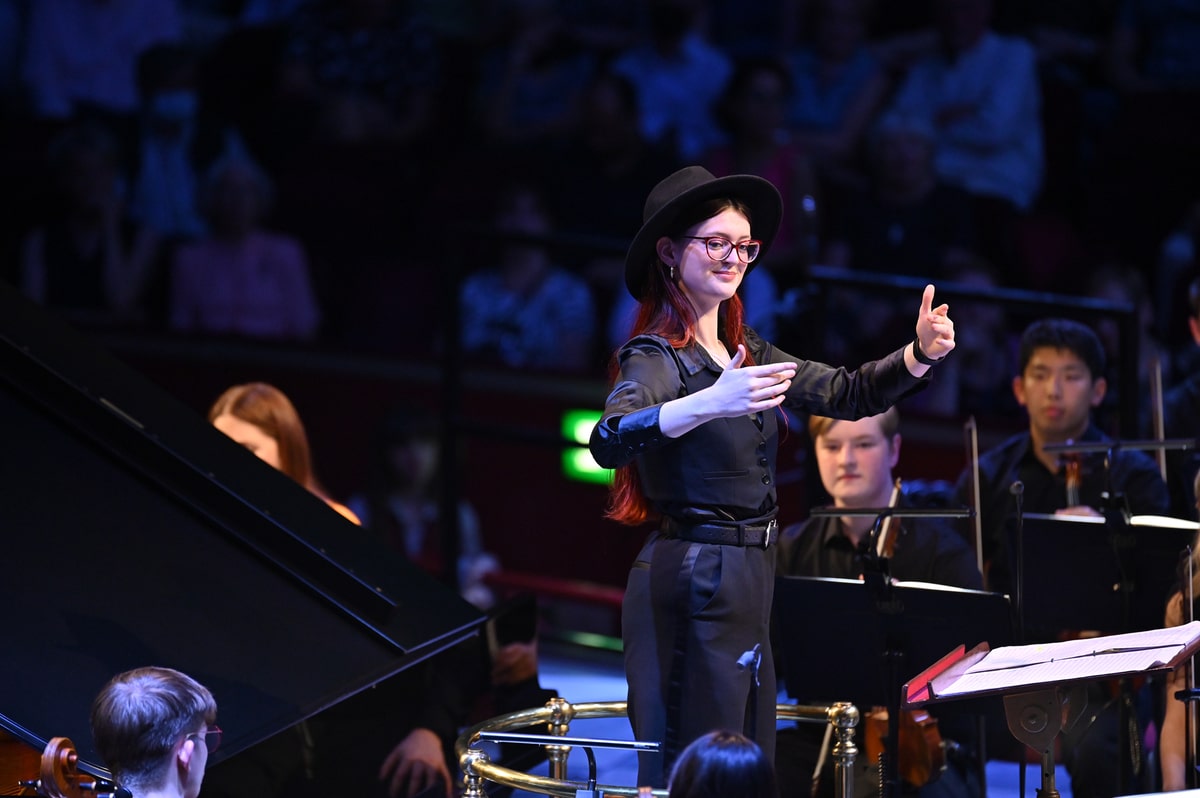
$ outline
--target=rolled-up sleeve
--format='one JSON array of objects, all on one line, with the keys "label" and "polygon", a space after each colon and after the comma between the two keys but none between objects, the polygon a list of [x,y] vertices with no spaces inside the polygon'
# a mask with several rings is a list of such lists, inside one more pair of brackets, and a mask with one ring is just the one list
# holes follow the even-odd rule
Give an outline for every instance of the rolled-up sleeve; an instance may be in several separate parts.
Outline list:
[{"label": "rolled-up sleeve", "polygon": [[643,337],[627,344],[619,356],[619,374],[614,387],[607,399],[603,416],[592,431],[589,447],[596,462],[604,468],[615,468],[628,464],[637,454],[666,445],[667,441],[659,426],[659,411],[663,403],[683,394],[683,385],[676,362],[666,349],[667,343]]}]

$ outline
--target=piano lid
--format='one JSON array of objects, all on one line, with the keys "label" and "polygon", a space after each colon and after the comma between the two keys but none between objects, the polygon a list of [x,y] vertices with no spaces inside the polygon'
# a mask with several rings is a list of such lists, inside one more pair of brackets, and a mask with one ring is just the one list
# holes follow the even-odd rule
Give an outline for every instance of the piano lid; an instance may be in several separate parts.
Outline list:
[{"label": "piano lid", "polygon": [[214,691],[225,736],[214,764],[475,633],[485,619],[481,612],[396,552],[373,540],[307,491],[210,426],[205,419],[0,282],[0,565],[0,597],[6,616],[0,667],[0,725],[41,751],[51,737],[69,736],[79,750],[81,771],[107,778],[93,748],[88,719],[92,698],[113,674],[140,665],[164,665],[187,672]]}]

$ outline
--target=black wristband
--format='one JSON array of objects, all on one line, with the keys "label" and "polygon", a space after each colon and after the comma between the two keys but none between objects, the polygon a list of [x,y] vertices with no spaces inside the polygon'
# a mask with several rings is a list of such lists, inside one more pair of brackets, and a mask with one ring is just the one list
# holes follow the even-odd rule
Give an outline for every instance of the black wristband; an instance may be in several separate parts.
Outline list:
[{"label": "black wristband", "polygon": [[930,366],[934,366],[941,362],[944,358],[933,359],[924,354],[920,346],[919,336],[915,336],[913,343],[913,353],[914,357],[919,363]]}]

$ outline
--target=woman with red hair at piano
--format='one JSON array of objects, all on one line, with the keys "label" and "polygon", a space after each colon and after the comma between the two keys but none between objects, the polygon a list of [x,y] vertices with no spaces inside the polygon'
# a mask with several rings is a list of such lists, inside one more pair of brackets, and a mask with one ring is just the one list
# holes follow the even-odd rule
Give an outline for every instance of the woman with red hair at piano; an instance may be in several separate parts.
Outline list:
[{"label": "woman with red hair at piano", "polygon": [[273,467],[292,478],[353,523],[361,525],[360,519],[346,506],[332,499],[320,484],[315,475],[307,435],[299,415],[290,399],[276,387],[261,381],[231,386],[217,398],[207,414],[211,424]]}]

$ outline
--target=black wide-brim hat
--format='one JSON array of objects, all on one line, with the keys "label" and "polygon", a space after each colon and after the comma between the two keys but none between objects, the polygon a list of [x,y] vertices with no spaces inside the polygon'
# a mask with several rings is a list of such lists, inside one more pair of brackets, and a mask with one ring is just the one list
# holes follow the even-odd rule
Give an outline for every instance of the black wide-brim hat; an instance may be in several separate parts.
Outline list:
[{"label": "black wide-brim hat", "polygon": [[783,203],[778,189],[766,179],[752,175],[734,175],[718,178],[701,166],[688,166],[661,180],[649,194],[644,206],[643,225],[634,238],[627,252],[625,264],[625,282],[630,294],[640,301],[645,295],[649,282],[650,271],[656,261],[656,243],[661,236],[679,233],[678,222],[685,212],[704,201],[720,198],[736,198],[749,208],[752,235],[762,242],[759,256],[747,266],[746,274],[760,263],[778,231],[782,219]]}]

